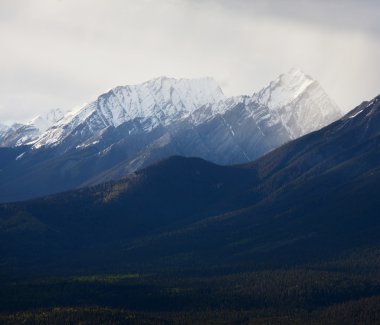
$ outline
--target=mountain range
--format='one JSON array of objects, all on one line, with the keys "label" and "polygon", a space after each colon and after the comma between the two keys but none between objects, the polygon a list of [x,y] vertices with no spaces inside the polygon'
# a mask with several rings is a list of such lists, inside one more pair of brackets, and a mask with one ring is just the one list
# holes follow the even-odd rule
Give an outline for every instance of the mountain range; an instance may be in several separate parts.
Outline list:
[{"label": "mountain range", "polygon": [[293,69],[251,96],[242,96],[227,98],[217,83],[212,78],[190,79],[157,78],[138,85],[117,87],[98,97],[95,101],[64,114],[58,109],[43,117],[37,117],[25,125],[16,124],[7,129],[3,127],[0,132],[0,168],[0,201],[5,202],[31,198],[113,180],[119,179],[160,159],[172,155],[199,157],[218,164],[237,164],[251,161],[289,141],[316,130],[338,119],[342,114],[340,110],[324,91],[317,81],[297,69]]},{"label": "mountain range", "polygon": [[115,271],[114,267],[138,270],[143,264],[145,270],[180,261],[179,265],[186,268],[198,263],[209,266],[265,264],[276,266],[315,262],[321,258],[327,260],[360,248],[379,247],[380,220],[377,215],[380,205],[377,193],[380,176],[380,96],[369,102],[365,102],[331,125],[297,139],[248,164],[232,166],[219,166],[199,158],[169,157],[117,181],[30,201],[0,205],[2,264],[11,270],[21,272],[30,264],[29,272],[50,269],[60,272],[80,272],[81,268],[89,268],[98,271]]},{"label": "mountain range", "polygon": [[[125,178],[26,201],[0,204],[0,322],[12,324],[21,323],[162,324],[377,324],[380,307],[380,228],[378,191],[380,180],[380,96],[361,104],[347,114],[320,129],[297,138],[294,121],[280,95],[270,98],[263,93],[256,95],[255,102],[262,101],[268,112],[281,105],[278,121],[288,135],[292,129],[294,139],[250,162],[225,166],[194,157],[170,156],[129,173]],[[1,164],[9,171],[16,162],[38,161],[43,155],[51,157],[37,174],[42,184],[50,180],[44,174],[60,156],[66,157],[69,171],[71,162],[84,158],[79,153],[94,147],[64,149],[61,143],[37,146],[38,139],[33,144],[3,148]],[[30,173],[20,174],[18,186],[31,182]],[[86,169],[99,163],[95,154]],[[280,90],[272,82],[273,94]],[[299,114],[298,119],[303,120],[308,117]],[[54,126],[43,133],[53,132]]]}]

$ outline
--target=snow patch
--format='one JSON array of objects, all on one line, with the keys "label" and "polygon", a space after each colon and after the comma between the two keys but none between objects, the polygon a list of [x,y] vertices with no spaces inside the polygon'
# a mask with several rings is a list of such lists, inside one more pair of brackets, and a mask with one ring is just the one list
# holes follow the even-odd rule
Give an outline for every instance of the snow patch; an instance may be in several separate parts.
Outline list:
[{"label": "snow patch", "polygon": [[364,109],[363,109],[359,111],[354,113],[354,114],[348,117],[350,119],[354,118],[358,115],[364,111]]},{"label": "snow patch", "polygon": [[16,161],[22,158],[25,154],[25,152],[22,153],[15,158]]}]

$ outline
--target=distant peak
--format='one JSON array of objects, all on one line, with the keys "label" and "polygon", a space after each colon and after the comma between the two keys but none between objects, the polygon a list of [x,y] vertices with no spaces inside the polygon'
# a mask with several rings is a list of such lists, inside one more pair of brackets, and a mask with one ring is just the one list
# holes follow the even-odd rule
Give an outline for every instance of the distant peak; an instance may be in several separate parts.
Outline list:
[{"label": "distant peak", "polygon": [[202,84],[207,85],[205,84],[213,85],[219,87],[219,85],[215,79],[211,77],[190,78],[178,78],[163,76],[159,76],[161,77],[154,78],[140,84],[136,85],[137,86],[145,84],[154,83],[162,83],[167,82],[171,84]]},{"label": "distant peak", "polygon": [[169,89],[173,87],[179,89],[195,90],[204,92],[205,94],[209,94],[213,97],[217,98],[220,100],[225,98],[223,91],[218,83],[215,79],[211,77],[189,78],[177,78],[164,76],[160,76],[137,84],[131,84],[122,86],[118,86],[107,91],[106,93],[111,93],[118,90],[128,88],[154,88]]},{"label": "distant peak", "polygon": [[277,82],[279,81],[284,84],[284,83],[293,85],[292,86],[292,87],[296,87],[297,85],[302,86],[306,84],[310,84],[310,83],[314,82],[314,80],[311,76],[307,74],[302,70],[298,68],[291,68],[287,73],[281,74],[277,80],[274,82],[278,81]]},{"label": "distant peak", "polygon": [[268,106],[271,109],[276,109],[284,106],[291,102],[304,92],[312,84],[316,81],[311,77],[298,68],[292,68],[286,73],[281,74],[278,78],[271,82],[270,82],[268,86],[264,88],[258,93],[254,95],[255,98],[260,104]]},{"label": "distant peak", "polygon": [[45,114],[41,115],[39,115],[35,117],[26,124],[31,125],[43,132],[44,131],[51,126],[60,120],[64,117],[64,114],[60,108],[56,108],[51,110]]},{"label": "distant peak", "polygon": [[294,67],[290,69],[287,74],[289,75],[296,76],[305,76],[310,77],[300,68],[299,68]]}]

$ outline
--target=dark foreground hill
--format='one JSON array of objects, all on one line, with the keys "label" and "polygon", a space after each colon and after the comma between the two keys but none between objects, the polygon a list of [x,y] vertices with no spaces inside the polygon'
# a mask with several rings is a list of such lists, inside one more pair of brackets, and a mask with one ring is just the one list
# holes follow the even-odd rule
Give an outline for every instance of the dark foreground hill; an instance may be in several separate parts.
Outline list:
[{"label": "dark foreground hill", "polygon": [[[196,158],[171,157],[119,181],[31,201],[0,206],[0,233],[2,289],[1,302],[5,321],[15,320],[46,321],[92,319],[92,324],[106,319],[111,323],[129,319],[131,323],[204,322],[211,319],[217,322],[286,324],[375,323],[379,320],[380,298],[380,97],[359,106],[340,120],[323,129],[293,141],[248,165],[221,167]],[[15,311],[36,308],[41,312],[8,314]],[[44,309],[59,306],[64,309]]]}]

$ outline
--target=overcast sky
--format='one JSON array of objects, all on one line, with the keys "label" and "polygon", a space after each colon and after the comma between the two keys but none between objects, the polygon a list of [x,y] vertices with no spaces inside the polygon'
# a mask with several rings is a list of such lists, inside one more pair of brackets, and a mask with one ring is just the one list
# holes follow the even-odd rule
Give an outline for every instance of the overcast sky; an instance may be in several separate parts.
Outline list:
[{"label": "overcast sky", "polygon": [[380,1],[374,0],[200,0],[0,0],[0,122],[28,119],[39,113],[58,107],[66,110],[92,100],[107,90],[118,85],[135,84],[158,76],[181,77],[186,78],[212,76],[218,81],[227,95],[250,94],[260,89],[277,76],[293,67],[299,67],[319,81],[331,97],[346,111],[362,101],[380,94]]}]

